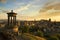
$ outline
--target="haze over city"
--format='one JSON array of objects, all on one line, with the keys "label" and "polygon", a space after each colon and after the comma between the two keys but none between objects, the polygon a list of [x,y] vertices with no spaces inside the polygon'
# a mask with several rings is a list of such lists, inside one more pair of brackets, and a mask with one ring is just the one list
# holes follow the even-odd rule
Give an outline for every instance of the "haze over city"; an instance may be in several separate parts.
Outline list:
[{"label": "haze over city", "polygon": [[0,0],[0,19],[7,19],[7,14],[5,14],[11,11],[9,10],[14,10],[14,12],[16,12],[18,14],[17,17],[18,20],[32,20],[37,19],[35,20],[47,19],[51,18],[52,21],[60,21],[60,0]]}]

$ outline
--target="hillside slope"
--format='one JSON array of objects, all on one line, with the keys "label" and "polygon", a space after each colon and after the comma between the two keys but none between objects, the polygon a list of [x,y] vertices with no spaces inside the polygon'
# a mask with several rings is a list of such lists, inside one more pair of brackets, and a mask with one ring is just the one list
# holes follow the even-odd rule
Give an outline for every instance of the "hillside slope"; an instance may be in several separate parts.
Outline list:
[{"label": "hillside slope", "polygon": [[18,37],[18,40],[47,40],[44,38],[36,36],[26,33],[23,34]]}]

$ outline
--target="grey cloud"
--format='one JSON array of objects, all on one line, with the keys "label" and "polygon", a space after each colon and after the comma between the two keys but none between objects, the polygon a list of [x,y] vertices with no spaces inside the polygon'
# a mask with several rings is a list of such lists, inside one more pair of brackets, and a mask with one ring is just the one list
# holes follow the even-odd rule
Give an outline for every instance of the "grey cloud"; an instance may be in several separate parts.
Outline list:
[{"label": "grey cloud", "polygon": [[41,8],[40,12],[45,12],[51,9],[58,10],[60,10],[60,1],[53,1],[55,2],[50,2],[45,4],[43,8],[42,6],[42,10]]}]

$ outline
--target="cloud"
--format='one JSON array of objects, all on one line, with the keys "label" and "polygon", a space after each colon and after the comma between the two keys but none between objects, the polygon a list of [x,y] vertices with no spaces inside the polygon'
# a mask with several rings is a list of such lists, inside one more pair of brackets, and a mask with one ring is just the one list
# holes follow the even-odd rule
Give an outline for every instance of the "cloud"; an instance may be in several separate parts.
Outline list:
[{"label": "cloud", "polygon": [[5,13],[1,14],[3,13],[0,14],[0,19],[7,19],[7,14]]},{"label": "cloud", "polygon": [[1,3],[6,3],[7,0],[0,0]]},{"label": "cloud", "polygon": [[[0,2],[5,4],[5,2],[6,4],[9,0],[5,0],[0,0]],[[10,0],[10,1],[16,2],[15,1],[17,0]]]},{"label": "cloud", "polygon": [[44,5],[44,8],[43,6],[41,10],[40,8],[40,13],[41,13],[45,12],[43,13],[51,15],[54,14],[59,14],[60,12],[60,1],[53,1],[55,2],[46,3],[48,4]]},{"label": "cloud", "polygon": [[44,19],[51,18],[52,20],[56,20],[59,21],[60,15],[60,1],[58,0],[54,0],[54,1],[46,3],[40,10],[38,18],[39,17]]},{"label": "cloud", "polygon": [[28,10],[31,5],[32,4],[27,4],[27,5],[14,9],[14,11],[18,13],[22,11]]},{"label": "cloud", "polygon": [[0,7],[0,13],[7,13],[11,10],[9,10],[3,7]]},{"label": "cloud", "polygon": [[47,11],[52,9],[56,10],[60,10],[60,1],[55,1],[47,3],[43,6],[45,7],[41,7],[43,8],[39,11]]}]

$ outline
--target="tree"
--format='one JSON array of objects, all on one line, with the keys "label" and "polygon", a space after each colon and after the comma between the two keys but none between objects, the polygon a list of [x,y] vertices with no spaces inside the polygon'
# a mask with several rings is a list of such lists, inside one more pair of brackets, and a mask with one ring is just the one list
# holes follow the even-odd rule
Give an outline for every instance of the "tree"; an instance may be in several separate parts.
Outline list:
[{"label": "tree", "polygon": [[31,32],[36,32],[38,29],[39,28],[35,26],[31,26],[29,30]]},{"label": "tree", "polygon": [[20,27],[19,29],[22,33],[26,33],[29,32],[29,27],[27,26],[22,26],[24,27]]},{"label": "tree", "polygon": [[37,36],[42,37],[44,36],[43,32],[38,30],[36,33],[33,33]]}]

